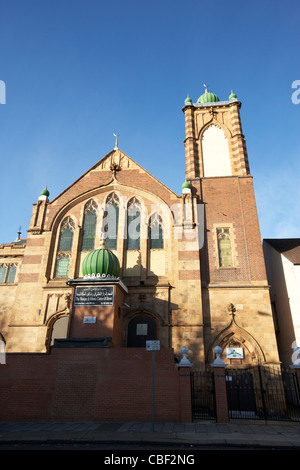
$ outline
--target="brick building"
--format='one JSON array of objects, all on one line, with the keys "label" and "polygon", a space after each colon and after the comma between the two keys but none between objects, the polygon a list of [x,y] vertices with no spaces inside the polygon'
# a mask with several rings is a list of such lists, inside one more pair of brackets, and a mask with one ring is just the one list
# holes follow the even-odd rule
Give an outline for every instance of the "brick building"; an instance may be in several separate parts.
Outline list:
[{"label": "brick building", "polygon": [[[190,98],[186,99],[183,108],[186,129],[185,146],[186,172],[181,194],[176,194],[150,174],[117,146],[60,194],[52,199],[46,187],[34,204],[27,237],[8,244],[0,244],[0,333],[8,353],[48,353],[56,340],[70,337],[73,303],[74,283],[83,281],[82,264],[87,255],[98,247],[101,240],[106,238],[106,247],[119,259],[123,298],[118,308],[119,326],[119,346],[126,348],[138,347],[144,348],[146,339],[160,339],[161,348],[171,348],[178,355],[183,344],[189,348],[189,356],[195,367],[201,367],[214,361],[214,346],[222,346],[222,360],[228,364],[241,365],[264,363],[279,363],[252,179],[240,117],[241,103],[233,93],[224,101],[206,90],[194,104]],[[106,337],[104,330],[97,330],[94,323],[85,323],[80,334],[84,337]]]}]

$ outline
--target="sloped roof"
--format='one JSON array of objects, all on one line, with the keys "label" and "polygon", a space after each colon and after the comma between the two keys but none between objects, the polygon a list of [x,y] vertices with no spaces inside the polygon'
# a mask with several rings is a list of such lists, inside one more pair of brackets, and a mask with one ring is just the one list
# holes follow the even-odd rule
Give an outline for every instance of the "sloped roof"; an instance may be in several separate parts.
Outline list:
[{"label": "sloped roof", "polygon": [[282,254],[290,261],[294,264],[300,264],[300,238],[288,238],[286,239],[264,239],[264,242],[268,243],[271,246],[276,250]]}]

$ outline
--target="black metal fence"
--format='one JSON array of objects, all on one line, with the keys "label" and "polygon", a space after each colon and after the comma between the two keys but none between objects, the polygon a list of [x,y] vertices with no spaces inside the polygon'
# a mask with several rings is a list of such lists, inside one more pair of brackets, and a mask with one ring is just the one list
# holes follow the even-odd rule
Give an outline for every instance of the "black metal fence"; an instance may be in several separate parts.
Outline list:
[{"label": "black metal fence", "polygon": [[[266,366],[254,366],[256,367],[240,368],[236,369],[230,368],[226,368],[226,384],[229,418],[234,419],[271,420],[278,421],[291,421],[300,422],[300,394],[297,376],[293,369],[286,369],[278,367]],[[214,375],[212,367],[205,370],[199,370],[191,372],[191,386],[192,410],[193,420],[216,420],[216,414],[214,380]]]},{"label": "black metal fence", "polygon": [[257,366],[244,369],[226,369],[226,376],[227,394],[229,413],[229,418],[256,419],[290,421],[300,421],[300,397],[297,377],[294,370],[267,366]]},{"label": "black metal fence", "polygon": [[206,370],[199,370],[191,372],[191,382],[192,404],[192,410],[193,420],[205,420],[216,419],[215,397],[214,382],[214,376],[211,368]]}]

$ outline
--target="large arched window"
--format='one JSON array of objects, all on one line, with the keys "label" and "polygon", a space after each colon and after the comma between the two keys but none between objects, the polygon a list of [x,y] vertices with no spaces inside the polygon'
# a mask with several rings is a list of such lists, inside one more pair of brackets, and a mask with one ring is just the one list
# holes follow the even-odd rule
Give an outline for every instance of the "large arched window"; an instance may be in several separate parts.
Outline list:
[{"label": "large arched window", "polygon": [[141,218],[141,205],[139,201],[134,197],[128,202],[127,211],[127,250],[140,250],[140,240]]},{"label": "large arched window", "polygon": [[150,239],[149,243],[150,249],[163,249],[164,247],[164,236],[163,229],[162,220],[161,216],[157,213],[155,213],[150,217],[149,230],[149,235]]},{"label": "large arched window", "polygon": [[84,214],[83,229],[82,238],[81,251],[90,251],[94,249],[97,218],[97,211],[98,207],[95,201],[90,200],[85,206]]},{"label": "large arched window", "polygon": [[117,247],[118,230],[119,212],[119,197],[114,193],[112,193],[106,198],[105,213],[103,231],[105,237],[106,243],[106,247],[111,250],[115,250]]},{"label": "large arched window", "polygon": [[55,277],[68,277],[69,266],[71,255],[73,240],[73,236],[75,225],[73,221],[69,216],[62,222],[61,227],[56,264]]}]

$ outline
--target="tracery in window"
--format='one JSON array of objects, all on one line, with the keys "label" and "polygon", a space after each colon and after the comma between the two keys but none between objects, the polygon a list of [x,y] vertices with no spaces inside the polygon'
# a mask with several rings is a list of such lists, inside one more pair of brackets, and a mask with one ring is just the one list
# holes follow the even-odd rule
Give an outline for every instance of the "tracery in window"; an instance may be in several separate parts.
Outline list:
[{"label": "tracery in window", "polygon": [[55,277],[67,277],[68,275],[69,266],[71,255],[73,241],[73,237],[75,226],[74,221],[70,217],[66,217],[68,218],[64,219],[61,225],[60,237],[58,246],[58,250],[56,264]]},{"label": "tracery in window", "polygon": [[105,212],[103,222],[104,222],[103,231],[105,238],[106,243],[106,247],[111,250],[115,250],[117,247],[118,230],[119,214],[119,197],[115,193],[111,193],[106,199]]},{"label": "tracery in window", "polygon": [[140,240],[141,218],[141,205],[138,199],[134,197],[128,202],[127,211],[127,250],[140,250]]},{"label": "tracery in window", "polygon": [[84,215],[83,228],[82,238],[81,251],[90,251],[94,249],[95,242],[95,238],[97,219],[97,213],[98,207],[95,201],[91,200],[86,203],[84,211]]},{"label": "tracery in window", "polygon": [[232,246],[231,247],[230,229],[228,228],[218,228],[217,231],[218,248],[219,260],[219,266],[222,267],[233,267]]},{"label": "tracery in window", "polygon": [[150,222],[149,226],[150,230],[150,234],[149,235],[150,239],[149,243],[150,249],[163,249],[164,247],[164,236],[162,220],[161,216],[157,213],[154,213],[150,218]]}]

